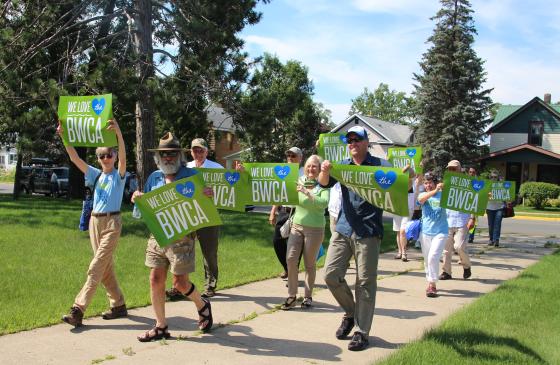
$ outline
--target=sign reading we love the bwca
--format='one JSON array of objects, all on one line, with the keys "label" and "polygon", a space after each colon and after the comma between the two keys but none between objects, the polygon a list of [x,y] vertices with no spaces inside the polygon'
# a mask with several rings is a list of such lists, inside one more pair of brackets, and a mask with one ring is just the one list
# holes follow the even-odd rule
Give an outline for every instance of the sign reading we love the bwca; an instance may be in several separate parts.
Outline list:
[{"label": "sign reading we love the bwca", "polygon": [[483,215],[487,205],[489,192],[491,191],[491,185],[489,181],[470,176],[463,174],[449,172],[445,172],[444,177],[444,188],[442,192],[441,205],[444,208],[471,214]]},{"label": "sign reading we love the bwca", "polygon": [[516,185],[515,181],[502,181],[498,182],[491,180],[487,180],[491,186],[491,200],[506,201],[514,201],[516,196],[515,192],[516,190]]},{"label": "sign reading we love the bwca", "polygon": [[214,192],[213,198],[215,206],[219,209],[238,211],[245,212],[245,205],[249,204],[250,200],[249,193],[249,177],[247,173],[234,170],[230,170],[217,168],[196,168],[200,173],[206,185],[212,187]]},{"label": "sign reading we love the bwca", "polygon": [[408,165],[418,174],[423,174],[423,169],[420,165],[422,158],[422,147],[390,147],[388,150],[388,159],[391,163],[393,167],[398,168],[403,168]]},{"label": "sign reading we love the bwca", "polygon": [[245,171],[249,174],[250,204],[255,205],[295,205],[299,203],[297,188],[297,181],[299,174],[299,168],[298,164],[292,163],[244,163]]},{"label": "sign reading we love the bwca", "polygon": [[107,130],[108,120],[113,117],[112,110],[112,94],[104,94],[106,95],[86,96],[61,96],[59,101],[58,110],[58,116],[63,129],[63,134],[62,136],[64,145],[96,147],[103,146],[117,146],[117,140],[115,132],[111,130]]},{"label": "sign reading we love the bwca", "polygon": [[403,174],[399,169],[386,167],[349,165],[333,164],[330,173],[334,178],[367,201],[377,207],[400,216],[408,216],[409,212],[408,207],[408,174]]},{"label": "sign reading we love the bwca", "polygon": [[222,221],[212,199],[203,194],[204,183],[198,174],[187,178],[178,180],[142,195],[135,200],[136,205],[140,210],[142,218],[155,238],[161,246],[166,246],[192,232],[204,227],[221,225]]},{"label": "sign reading we love the bwca", "polygon": [[318,153],[323,159],[328,160],[333,162],[337,162],[341,161],[350,157],[347,141],[345,135],[341,133],[326,133],[324,134],[320,134],[319,139]]}]

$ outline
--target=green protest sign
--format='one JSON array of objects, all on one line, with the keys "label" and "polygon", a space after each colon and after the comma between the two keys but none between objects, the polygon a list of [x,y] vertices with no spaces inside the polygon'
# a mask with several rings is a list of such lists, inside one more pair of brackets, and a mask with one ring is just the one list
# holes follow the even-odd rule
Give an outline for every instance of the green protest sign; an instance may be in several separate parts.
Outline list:
[{"label": "green protest sign", "polygon": [[295,205],[299,203],[298,194],[296,188],[299,175],[299,168],[298,164],[292,163],[244,163],[245,169],[249,175],[250,197],[249,204],[256,205]]},{"label": "green protest sign", "polygon": [[326,133],[324,134],[320,134],[319,138],[318,155],[322,157],[326,160],[333,162],[338,162],[351,157],[350,156],[348,146],[345,135],[341,133]]},{"label": "green protest sign", "polygon": [[490,181],[458,173],[445,172],[444,177],[444,188],[442,192],[441,205],[444,208],[471,214],[483,215],[487,205],[489,192],[491,191],[491,185]]},{"label": "green protest sign", "polygon": [[408,216],[409,212],[408,205],[408,174],[403,174],[400,169],[384,167],[333,164],[330,173],[334,178],[367,201],[377,207],[400,216]]},{"label": "green protest sign", "polygon": [[223,209],[244,212],[246,204],[250,203],[249,190],[249,175],[245,172],[240,172],[232,169],[210,168],[196,168],[200,173],[206,185],[212,187],[214,192],[213,200],[215,205],[218,209]]},{"label": "green protest sign", "polygon": [[505,201],[514,201],[516,196],[516,181],[498,181],[488,180],[491,184],[491,193],[492,200]]},{"label": "green protest sign", "polygon": [[104,94],[106,95],[84,96],[61,96],[59,101],[58,110],[58,116],[63,129],[63,133],[62,137],[64,145],[91,147],[107,146],[109,147],[118,145],[115,132],[107,129],[107,121],[113,117],[112,110],[112,94]]},{"label": "green protest sign", "polygon": [[423,174],[423,169],[420,165],[422,158],[422,147],[390,147],[388,150],[388,159],[391,163],[393,167],[398,168],[403,168],[408,165],[418,174]]},{"label": "green protest sign", "polygon": [[165,246],[170,244],[190,233],[204,227],[221,225],[222,221],[212,199],[203,194],[204,184],[199,174],[187,178],[181,179],[144,194],[134,200],[140,210],[142,217],[150,231],[161,246]]}]

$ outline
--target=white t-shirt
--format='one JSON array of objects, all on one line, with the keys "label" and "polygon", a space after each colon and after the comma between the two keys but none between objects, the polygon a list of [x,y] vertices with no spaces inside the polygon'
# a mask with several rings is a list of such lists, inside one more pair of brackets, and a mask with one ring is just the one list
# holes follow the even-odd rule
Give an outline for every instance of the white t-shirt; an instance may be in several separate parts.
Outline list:
[{"label": "white t-shirt", "polygon": [[331,189],[329,198],[328,209],[330,215],[336,218],[338,217],[339,212],[341,208],[341,188],[340,183],[337,182]]},{"label": "white t-shirt", "polygon": [[[204,163],[199,167],[206,168],[224,168],[222,165],[216,162],[205,159]],[[194,160],[187,163],[187,167],[191,168],[195,168],[196,166],[196,164]]]}]

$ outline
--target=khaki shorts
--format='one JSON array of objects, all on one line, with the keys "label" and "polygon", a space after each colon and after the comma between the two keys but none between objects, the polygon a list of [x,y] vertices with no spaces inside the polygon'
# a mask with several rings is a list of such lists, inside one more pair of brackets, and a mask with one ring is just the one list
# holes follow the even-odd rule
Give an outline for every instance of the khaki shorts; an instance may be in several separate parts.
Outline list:
[{"label": "khaki shorts", "polygon": [[145,265],[151,268],[168,268],[171,273],[175,275],[184,275],[195,271],[195,244],[194,238],[190,235],[175,243],[162,248],[159,245],[153,236],[149,237],[146,253]]}]

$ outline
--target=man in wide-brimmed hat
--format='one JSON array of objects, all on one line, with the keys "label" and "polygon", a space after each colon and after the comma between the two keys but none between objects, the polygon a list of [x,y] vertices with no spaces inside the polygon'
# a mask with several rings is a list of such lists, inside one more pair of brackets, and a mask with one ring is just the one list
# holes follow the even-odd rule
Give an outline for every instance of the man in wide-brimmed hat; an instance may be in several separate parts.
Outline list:
[{"label": "man in wide-brimmed hat", "polygon": [[[150,277],[151,300],[156,318],[155,327],[138,337],[139,341],[146,342],[170,337],[165,316],[165,286],[168,267],[173,276],[174,287],[196,304],[199,317],[198,327],[204,332],[208,332],[212,326],[213,320],[209,299],[203,298],[189,279],[189,273],[194,272],[195,264],[195,248],[194,243],[195,233],[192,233],[163,248],[159,246],[153,235],[149,237],[145,265],[151,268]],[[159,170],[154,171],[148,178],[144,188],[145,193],[182,178],[186,178],[196,174],[196,170],[184,166],[185,159],[184,154],[179,142],[169,131],[160,140],[158,148],[148,150],[154,153],[154,158]],[[211,188],[205,188],[204,192],[208,197],[213,195]],[[143,193],[136,191],[132,197],[132,201]]]}]

